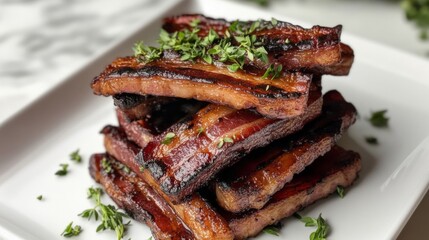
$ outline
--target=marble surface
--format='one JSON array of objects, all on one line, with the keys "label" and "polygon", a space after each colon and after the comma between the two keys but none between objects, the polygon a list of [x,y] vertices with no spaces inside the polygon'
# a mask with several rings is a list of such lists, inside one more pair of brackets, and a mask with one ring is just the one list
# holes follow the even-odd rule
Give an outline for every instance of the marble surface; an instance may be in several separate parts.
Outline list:
[{"label": "marble surface", "polygon": [[[0,0],[0,124],[27,106],[35,99],[47,92],[73,73],[118,41],[124,36],[138,28],[144,21],[157,14],[157,10],[168,1],[146,0],[130,0],[126,1],[100,0]],[[344,31],[380,42],[422,57],[426,56],[429,49],[429,43],[418,41],[418,32],[410,23],[406,22],[397,1],[384,1],[320,0],[273,0],[267,10],[312,23],[331,26],[340,23],[344,25]],[[422,239],[426,237],[424,226],[425,220],[429,215],[429,197],[427,194],[398,239]],[[235,0],[243,4],[250,4],[244,0]]]}]

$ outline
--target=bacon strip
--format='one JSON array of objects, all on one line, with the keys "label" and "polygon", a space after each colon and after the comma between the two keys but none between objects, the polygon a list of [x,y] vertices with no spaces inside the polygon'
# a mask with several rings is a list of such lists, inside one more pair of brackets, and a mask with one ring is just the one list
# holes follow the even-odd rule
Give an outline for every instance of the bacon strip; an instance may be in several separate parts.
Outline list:
[{"label": "bacon strip", "polygon": [[[307,109],[305,113],[294,118],[282,120],[266,118],[252,111],[246,110],[237,110],[222,106],[212,104],[202,109],[189,121],[176,124],[158,136],[144,148],[143,152],[138,156],[140,161],[150,172],[160,187],[174,202],[178,202],[193,192],[205,183],[224,167],[232,164],[253,149],[267,145],[274,140],[285,136],[299,130],[308,122],[320,114],[322,103],[320,87],[315,83],[312,87]],[[170,143],[165,144],[165,138],[170,132],[175,134]]]},{"label": "bacon strip", "polygon": [[130,94],[122,94],[114,96],[115,103],[118,107],[116,110],[118,121],[120,125],[125,131],[127,136],[141,147],[145,147],[149,142],[153,140],[154,136],[159,134],[175,123],[183,121],[193,115],[203,107],[208,104],[191,99],[165,98],[161,97],[145,96]]},{"label": "bacon strip", "polygon": [[282,219],[289,216],[319,199],[323,198],[336,191],[337,186],[347,187],[351,185],[357,177],[361,167],[361,163],[359,154],[352,151],[347,151],[335,145],[330,152],[319,158],[273,196],[269,202],[261,209],[240,214],[235,214],[219,209],[217,210],[229,221],[229,225],[234,233],[236,239],[245,239],[249,237],[255,236],[267,226],[276,223]]},{"label": "bacon strip", "polygon": [[271,197],[274,194],[293,178],[293,175],[302,171],[308,165],[312,163],[315,159],[329,151],[347,128],[355,121],[357,112],[354,106],[350,103],[346,102],[339,92],[335,91],[330,91],[324,95],[322,114],[297,133],[293,135],[277,141],[264,148],[257,149],[243,158],[235,165],[225,170],[216,180],[215,188],[218,204],[225,209],[232,212],[241,212],[250,209],[261,209]]},{"label": "bacon strip", "polygon": [[194,234],[196,239],[232,239],[233,237],[232,233],[228,226],[227,222],[211,208],[211,207],[198,193],[194,193],[181,203],[177,204],[173,204],[171,199],[161,191],[149,172],[145,169],[141,169],[139,164],[135,159],[136,154],[139,152],[140,148],[130,141],[122,130],[118,128],[110,126],[106,126],[102,131],[105,137],[104,142],[107,152],[113,156],[119,161],[135,172],[143,181],[148,183],[165,201],[174,211],[177,215],[189,228]]},{"label": "bacon strip", "polygon": [[311,75],[300,73],[288,73],[275,80],[265,79],[243,71],[231,72],[225,67],[208,64],[201,61],[185,62],[174,59],[162,59],[146,64],[140,63],[133,57],[118,58],[92,81],[91,86],[95,94],[106,96],[127,93],[196,99],[229,106],[236,109],[245,109],[254,108],[262,114],[270,117],[283,118],[299,115],[305,110],[310,83]]},{"label": "bacon strip", "polygon": [[[157,193],[146,183],[140,179],[132,172],[127,173],[123,170],[123,166],[119,164],[110,156],[106,154],[93,154],[90,159],[90,173],[94,180],[99,183],[104,187],[105,191],[119,207],[123,209],[132,217],[138,221],[146,223],[149,227],[155,239],[168,239],[172,240],[195,239],[193,235],[176,215],[175,213]],[[108,173],[101,166],[102,159],[106,160],[112,168]]]},{"label": "bacon strip", "polygon": [[[352,65],[354,57],[353,52],[347,45],[340,43],[341,25],[332,28],[317,26],[307,29],[285,22],[278,21],[273,27],[272,22],[260,20],[260,24],[264,29],[253,32],[269,53],[271,63],[283,64],[283,68],[292,71],[305,71],[318,74],[343,75],[347,75]],[[178,16],[166,18],[164,21],[163,29],[171,33],[191,28],[190,24],[197,19],[199,20],[198,26],[200,30],[198,33],[200,37],[206,36],[211,28],[219,35],[223,36],[232,23],[222,19],[215,19],[196,14],[186,14]],[[267,65],[257,61],[252,63],[247,62],[254,67],[266,69]],[[240,22],[244,26],[249,27],[254,21]]]}]

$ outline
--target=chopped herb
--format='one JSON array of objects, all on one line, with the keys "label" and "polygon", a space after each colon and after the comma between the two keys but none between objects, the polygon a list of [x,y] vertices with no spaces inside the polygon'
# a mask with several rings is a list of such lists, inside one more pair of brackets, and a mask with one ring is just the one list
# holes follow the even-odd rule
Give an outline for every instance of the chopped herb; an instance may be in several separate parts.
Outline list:
[{"label": "chopped herb", "polygon": [[166,134],[163,141],[162,140],[162,144],[166,144],[166,145],[170,144],[175,136],[176,136],[175,133],[171,132],[170,132]]},{"label": "chopped herb", "polygon": [[199,25],[200,21],[200,19],[196,18],[194,19],[193,19],[189,25],[194,28],[195,28]]},{"label": "chopped herb", "polygon": [[127,174],[129,174],[131,171],[127,166],[123,165],[122,170]]},{"label": "chopped herb", "polygon": [[87,194],[87,198],[90,199],[94,198],[98,196],[101,196],[103,194],[103,190],[100,188],[96,188],[90,187],[88,190]]},{"label": "chopped herb", "polygon": [[74,161],[78,163],[80,163],[82,160],[82,158],[80,154],[79,153],[79,149],[77,149],[77,150],[71,153],[70,156],[70,160]]},{"label": "chopped herb", "polygon": [[345,194],[345,190],[344,187],[340,186],[337,186],[336,191],[340,198],[344,198]]},{"label": "chopped herb", "polygon": [[198,138],[200,134],[204,133],[205,129],[203,127],[199,127],[197,132],[197,136]]},{"label": "chopped herb", "polygon": [[139,171],[142,172],[145,170],[145,166],[139,166]]},{"label": "chopped herb", "polygon": [[387,127],[388,125],[389,118],[384,115],[387,113],[387,110],[379,110],[381,111],[372,112],[371,116],[369,119],[370,122],[373,126],[378,127]]},{"label": "chopped herb", "polygon": [[146,240],[152,240],[153,239],[152,236],[151,237]]},{"label": "chopped herb", "polygon": [[77,225],[76,224],[73,228],[73,222],[70,222],[65,229],[61,235],[62,236],[69,238],[71,237],[78,236],[82,231],[82,230],[81,226]]},{"label": "chopped herb", "polygon": [[275,236],[279,236],[280,235],[279,232],[280,230],[276,227],[271,225],[266,227],[263,230],[264,233],[270,234]]},{"label": "chopped herb", "polygon": [[278,22],[278,20],[274,18],[271,19],[271,24],[274,26],[276,26]]},{"label": "chopped herb", "polygon": [[310,235],[310,240],[326,240],[327,235],[329,230],[329,227],[325,219],[323,219],[321,214],[320,213],[317,219],[310,217],[304,217],[300,216],[297,212],[293,215],[300,220],[302,222],[304,222],[306,227],[317,227],[316,231],[312,232]]},{"label": "chopped herb", "polygon": [[161,57],[162,51],[163,50],[154,47],[150,47],[146,45],[145,45],[143,41],[139,41],[141,42],[136,43],[133,48],[135,55],[139,61],[147,63],[157,59]]},{"label": "chopped herb", "polygon": [[103,158],[101,162],[101,165],[103,169],[106,173],[110,173],[112,171],[112,167],[110,162],[104,157]]},{"label": "chopped herb", "polygon": [[269,4],[269,0],[250,0],[253,2],[257,4],[258,4],[263,7],[267,7]]},{"label": "chopped herb", "polygon": [[96,232],[103,231],[109,229],[115,231],[117,236],[118,240],[122,239],[127,226],[131,222],[124,223],[123,218],[129,218],[125,213],[119,211],[115,206],[103,204],[100,199],[103,192],[100,188],[94,188],[90,187],[88,191],[88,197],[95,201],[95,207],[90,209],[85,210],[78,215],[91,221],[92,215],[97,222],[100,217],[101,222],[99,226],[97,227]]},{"label": "chopped herb", "polygon": [[40,195],[36,198],[40,201],[43,200],[43,195]]},{"label": "chopped herb", "polygon": [[407,20],[413,22],[416,27],[420,29],[420,36],[421,40],[428,40],[429,22],[429,1],[425,0],[402,0],[401,3],[402,7],[405,12],[405,13]]},{"label": "chopped herb", "polygon": [[[199,19],[195,19],[188,25],[192,28],[170,33],[162,29],[158,38],[159,47],[150,47],[141,42],[136,43],[133,48],[134,54],[138,60],[145,63],[150,62],[162,57],[163,51],[175,51],[180,55],[180,59],[184,61],[193,61],[199,58],[212,65],[214,61],[225,63],[229,71],[234,72],[243,68],[246,59],[253,61],[257,59],[267,64],[269,63],[267,51],[252,33],[261,29],[274,26],[278,22],[275,19],[270,22],[256,21],[249,25],[248,23],[236,21],[231,24],[224,36],[220,36],[212,29],[209,30],[207,36],[203,37],[199,36]],[[277,66],[274,73],[270,75],[273,79],[278,76],[282,68]]]},{"label": "chopped herb", "polygon": [[221,138],[217,146],[219,148],[223,148],[221,147],[225,144],[223,143],[233,143],[234,141],[232,138],[228,137],[225,137]]},{"label": "chopped herb", "polygon": [[273,79],[280,77],[282,72],[282,65],[279,65],[275,66],[272,64],[269,65],[269,66],[262,77],[264,79],[270,78]]},{"label": "chopped herb", "polygon": [[55,175],[62,176],[68,175],[67,174],[68,172],[67,167],[68,169],[68,164],[60,164],[59,166],[62,168],[56,172]]},{"label": "chopped herb", "polygon": [[379,143],[377,138],[372,136],[367,136],[369,137],[365,137],[365,139],[368,144],[374,145],[378,145],[378,143]]}]

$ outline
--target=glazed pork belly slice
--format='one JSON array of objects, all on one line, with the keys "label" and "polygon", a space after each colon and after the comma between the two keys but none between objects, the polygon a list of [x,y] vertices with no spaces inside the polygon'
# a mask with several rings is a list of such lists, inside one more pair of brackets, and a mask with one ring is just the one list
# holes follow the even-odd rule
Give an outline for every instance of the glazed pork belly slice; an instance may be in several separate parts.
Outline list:
[{"label": "glazed pork belly slice", "polygon": [[223,168],[233,164],[242,156],[259,147],[263,147],[275,140],[286,136],[299,130],[307,123],[319,115],[322,107],[322,101],[320,85],[313,83],[311,89],[307,110],[301,115],[288,119],[272,119],[264,117],[254,111],[246,110],[237,110],[224,106],[211,104],[200,110],[190,121],[175,124],[163,133],[155,137],[153,141],[148,144],[138,156],[138,161],[149,170],[159,186],[175,202],[179,202],[204,184]]},{"label": "glazed pork belly slice", "polygon": [[[257,40],[261,42],[269,54],[270,63],[282,64],[283,68],[289,71],[304,71],[319,74],[342,75],[347,75],[352,65],[354,57],[353,52],[350,47],[340,42],[341,29],[340,25],[332,28],[317,26],[307,29],[285,22],[278,21],[274,26],[271,21],[267,21],[259,20],[262,30],[257,30],[252,33],[257,36]],[[200,37],[206,36],[211,28],[219,35],[223,36],[227,30],[234,35],[234,31],[231,31],[231,24],[234,25],[234,22],[229,22],[223,19],[216,19],[194,14],[187,14],[174,17],[165,18],[164,22],[163,29],[170,33],[192,28],[191,25],[197,18],[199,21],[198,28],[200,28],[198,33]],[[247,63],[254,67],[266,69],[267,65],[259,61]],[[245,29],[249,29],[254,21],[238,23]]]},{"label": "glazed pork belly slice", "polygon": [[216,180],[215,187],[216,197],[219,205],[230,212],[242,212],[251,209],[261,209],[271,197],[274,194],[293,178],[294,174],[301,172],[308,165],[312,163],[315,159],[329,151],[347,128],[355,122],[357,112],[354,106],[350,103],[346,102],[340,93],[336,91],[328,91],[323,98],[323,107],[321,115],[307,125],[297,133],[272,143],[265,147],[257,149],[240,159],[238,163],[220,173]]},{"label": "glazed pork belly slice", "polygon": [[308,167],[280,190],[272,196],[269,202],[261,209],[236,214],[220,209],[217,210],[227,219],[236,239],[245,239],[249,237],[255,236],[267,226],[278,222],[282,219],[290,216],[294,213],[318,200],[323,198],[336,191],[337,186],[347,187],[351,185],[357,177],[361,167],[361,163],[359,154],[352,151],[347,151],[335,145],[328,153],[314,161],[314,163]]},{"label": "glazed pork belly slice", "polygon": [[207,105],[207,103],[198,101],[191,99],[186,99],[162,97],[135,95],[137,94],[121,94],[113,96],[115,104],[117,107],[116,112],[119,124],[123,128],[130,139],[136,143],[142,148],[146,146],[148,142],[152,141],[154,137],[162,132],[175,123],[185,120],[194,114],[203,107]]},{"label": "glazed pork belly slice", "polygon": [[233,236],[227,222],[218,214],[211,207],[198,193],[194,193],[182,202],[177,204],[173,204],[171,199],[162,191],[152,177],[148,170],[142,168],[135,158],[140,149],[137,145],[127,139],[126,133],[119,128],[110,126],[106,126],[102,131],[104,135],[104,144],[107,151],[110,154],[123,164],[132,170],[145,182],[152,186],[152,187],[165,201],[174,211],[177,215],[189,228],[193,233],[196,239],[232,239]]},{"label": "glazed pork belly slice", "polygon": [[[114,160],[109,154],[93,154],[90,159],[90,164],[89,171],[94,180],[102,185],[105,191],[119,207],[125,210],[130,216],[138,221],[146,223],[149,227],[155,239],[167,239],[172,240],[195,239],[192,233],[182,222],[177,216],[171,207],[146,183],[139,178],[135,173],[125,170],[123,165]],[[102,166],[102,161],[112,167],[107,173]]]},{"label": "glazed pork belly slice", "polygon": [[198,60],[194,62],[163,58],[146,64],[140,62],[134,57],[118,58],[98,76],[93,79],[91,86],[95,94],[107,96],[126,93],[194,99],[228,106],[235,109],[254,109],[263,115],[274,118],[288,118],[302,114],[306,107],[312,74],[298,73],[284,73],[274,81],[270,79],[264,79],[258,75],[239,70],[231,73],[226,66],[217,66]]}]

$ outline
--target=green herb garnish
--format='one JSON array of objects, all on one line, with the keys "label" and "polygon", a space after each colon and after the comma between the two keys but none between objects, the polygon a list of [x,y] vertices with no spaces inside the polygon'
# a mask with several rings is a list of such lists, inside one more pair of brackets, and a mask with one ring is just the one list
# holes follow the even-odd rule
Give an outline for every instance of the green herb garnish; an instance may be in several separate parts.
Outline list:
[{"label": "green herb garnish", "polygon": [[268,78],[274,79],[280,77],[281,75],[282,69],[282,65],[279,65],[275,66],[272,64],[271,63],[262,77],[263,78],[265,79]]},{"label": "green herb garnish", "polygon": [[405,12],[405,13],[407,20],[414,22],[416,26],[420,29],[420,37],[423,41],[428,39],[429,25],[429,1],[427,0],[403,0],[401,5]]},{"label": "green herb garnish", "polygon": [[122,239],[127,226],[131,223],[130,222],[124,223],[123,218],[129,218],[125,213],[119,211],[115,206],[103,204],[100,199],[103,192],[100,188],[92,188],[92,187],[88,189],[88,197],[95,201],[95,207],[90,209],[85,210],[78,215],[89,220],[94,216],[94,218],[97,222],[99,218],[101,221],[100,225],[97,227],[96,232],[103,231],[109,229],[115,231],[117,236],[118,240]]},{"label": "green herb garnish", "polygon": [[[269,64],[268,53],[261,43],[253,33],[264,28],[271,28],[277,24],[277,20],[273,19],[269,22],[256,21],[251,24],[237,21],[233,22],[223,36],[219,36],[213,29],[209,29],[207,36],[201,37],[198,34],[200,30],[199,25],[199,19],[195,19],[189,25],[192,29],[186,29],[172,33],[169,33],[162,29],[158,38],[159,47],[150,47],[141,42],[136,43],[133,49],[135,57],[140,61],[146,63],[161,58],[164,51],[175,51],[180,55],[180,59],[184,61],[193,61],[200,58],[209,64],[213,64],[215,60],[226,64],[229,71],[233,72],[242,69],[247,59],[250,61],[259,60],[266,64]],[[279,77],[282,70],[282,66],[270,66],[264,74],[265,78],[271,77],[272,79]]]},{"label": "green herb garnish", "polygon": [[110,173],[112,171],[112,167],[110,162],[104,157],[103,158],[101,161],[101,166],[106,173]]},{"label": "green herb garnish", "polygon": [[384,115],[387,113],[387,110],[381,110],[379,111],[373,112],[372,111],[371,116],[369,119],[370,122],[373,126],[382,128],[383,127],[388,127],[388,124],[389,118]]},{"label": "green herb garnish", "polygon": [[199,127],[197,132],[197,136],[198,138],[200,134],[204,133],[205,129],[203,127]]},{"label": "green herb garnish", "polygon": [[337,186],[336,191],[338,195],[340,198],[344,198],[345,194],[345,190],[344,187],[340,186]]},{"label": "green herb garnish", "polygon": [[297,213],[295,213],[294,216],[304,223],[306,227],[317,227],[316,231],[312,232],[310,235],[310,240],[326,240],[327,235],[329,230],[329,226],[326,221],[322,217],[320,213],[318,217],[318,218],[307,217],[303,217],[301,216]]},{"label": "green herb garnish", "polygon": [[74,161],[78,163],[80,163],[82,160],[82,158],[80,154],[79,153],[79,149],[77,149],[77,150],[71,153],[70,156],[70,160]]},{"label": "green herb garnish", "polygon": [[144,172],[145,168],[145,166],[139,166],[139,170],[140,172]]},{"label": "green herb garnish", "polygon": [[367,136],[369,137],[365,137],[365,139],[368,144],[374,145],[378,145],[378,143],[379,143],[377,138],[372,136]]},{"label": "green herb garnish", "polygon": [[123,165],[122,169],[126,174],[130,174],[131,171],[130,168],[126,167],[128,166]]},{"label": "green herb garnish", "polygon": [[234,140],[232,138],[228,137],[223,137],[223,139],[222,137],[218,143],[217,147],[219,148],[223,148],[221,147],[225,144],[223,143],[234,143]]},{"label": "green herb garnish", "polygon": [[82,230],[81,226],[77,225],[76,224],[73,228],[73,222],[70,222],[65,229],[61,235],[62,236],[69,238],[71,237],[78,236],[82,231]]},{"label": "green herb garnish", "polygon": [[43,201],[43,195],[39,195],[38,197],[37,195],[37,200],[41,201],[42,199]]},{"label": "green herb garnish", "polygon": [[68,164],[60,164],[59,166],[62,168],[56,172],[55,175],[62,176],[68,175],[67,174],[68,172],[67,168],[68,170]]},{"label": "green herb garnish", "polygon": [[176,136],[175,133],[171,132],[170,132],[166,134],[163,141],[162,140],[162,144],[166,144],[166,145],[170,144],[175,136]]},{"label": "green herb garnish", "polygon": [[270,234],[275,236],[279,236],[280,229],[274,226],[271,225],[266,227],[263,230],[264,233]]}]

